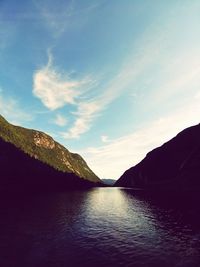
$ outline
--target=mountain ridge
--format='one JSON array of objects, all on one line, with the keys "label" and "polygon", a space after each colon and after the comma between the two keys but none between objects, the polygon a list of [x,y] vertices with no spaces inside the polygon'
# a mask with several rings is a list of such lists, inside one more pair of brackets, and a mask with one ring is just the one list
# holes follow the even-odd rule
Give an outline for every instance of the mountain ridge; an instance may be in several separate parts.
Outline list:
[{"label": "mountain ridge", "polygon": [[143,160],[136,165],[125,171],[115,184],[115,186],[121,186],[138,188],[149,189],[168,189],[179,190],[200,189],[200,124],[186,128],[180,132],[173,138],[159,147],[156,148],[149,152]]},{"label": "mountain ridge", "polygon": [[[81,180],[86,181],[97,184],[102,182],[101,181],[88,166],[84,159],[80,155],[76,153],[72,153],[67,149],[63,146],[57,142],[50,136],[43,132],[35,130],[23,128],[23,127],[13,125],[8,122],[0,115],[0,159],[0,165],[3,175],[6,176],[6,171],[3,165],[7,160],[8,164],[11,157],[13,162],[10,162],[11,169],[13,166],[15,161],[19,161],[19,157],[20,159],[24,158],[25,161],[34,163],[32,165],[41,165],[35,163],[33,159],[39,162],[44,165],[47,170],[46,165],[53,168],[52,174],[53,172],[56,177],[56,171],[59,177],[65,175],[67,181],[67,176],[76,177]],[[13,154],[20,156],[15,160],[10,152],[11,150]],[[15,166],[16,171],[22,174],[22,172],[19,168]],[[17,162],[23,169],[23,162]],[[25,156],[22,156],[21,152],[25,154]],[[46,174],[52,171],[48,170]],[[31,176],[30,172],[26,171]],[[34,174],[39,175],[39,172]],[[30,169],[34,172],[32,168]],[[10,172],[7,170],[8,174]],[[11,176],[11,173],[8,175]],[[30,158],[28,161],[28,157]]]}]

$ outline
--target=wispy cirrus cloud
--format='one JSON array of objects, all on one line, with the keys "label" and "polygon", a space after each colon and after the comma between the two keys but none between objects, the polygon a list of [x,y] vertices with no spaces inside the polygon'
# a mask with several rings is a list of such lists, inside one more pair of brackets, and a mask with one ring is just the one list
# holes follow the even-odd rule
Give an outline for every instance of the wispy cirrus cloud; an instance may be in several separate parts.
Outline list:
[{"label": "wispy cirrus cloud", "polygon": [[49,54],[48,62],[46,66],[36,71],[33,77],[33,94],[42,101],[42,102],[47,108],[51,110],[55,110],[62,107],[67,104],[75,104],[75,99],[81,94],[80,87],[88,82],[85,80],[78,81],[69,79],[69,75],[63,75],[54,68],[52,64],[52,56],[53,55]]},{"label": "wispy cirrus cloud", "polygon": [[78,104],[78,108],[76,112],[74,114],[76,117],[75,121],[72,127],[66,132],[61,133],[62,137],[68,139],[76,139],[89,130],[91,126],[94,119],[98,116],[100,111],[102,110],[102,106],[99,105],[98,102],[92,101],[94,102],[82,102]]},{"label": "wispy cirrus cloud", "polygon": [[107,143],[98,147],[90,147],[79,152],[93,168],[94,172],[102,178],[111,178],[118,179],[122,175],[124,171],[138,163],[143,159],[148,152],[164,143],[173,137],[182,130],[188,127],[199,123],[200,121],[199,117],[200,111],[199,99],[194,97],[192,101],[188,101],[185,105],[168,115],[156,119],[143,125],[130,134],[114,139],[106,140]]},{"label": "wispy cirrus cloud", "polygon": [[[150,38],[144,35],[144,40],[140,44],[140,48],[135,51],[135,55],[130,56],[129,63],[125,64],[110,86],[111,90],[107,92],[108,98],[107,103],[119,95],[126,88],[133,88],[130,95],[137,97],[137,93],[134,92],[135,88],[145,94],[141,102],[142,115],[149,110],[150,106],[154,111],[154,118],[149,119],[148,115],[145,123],[129,134],[113,140],[108,140],[107,144],[97,147],[90,147],[85,151],[79,151],[86,159],[97,175],[103,178],[119,178],[125,170],[136,164],[145,157],[146,153],[167,141],[185,128],[200,122],[199,116],[200,112],[199,95],[200,97],[200,66],[199,62],[200,52],[199,46],[193,46],[197,35],[183,34],[182,38],[172,45],[172,40],[179,29],[169,21],[162,32],[155,31]],[[193,49],[188,49],[192,44]],[[168,104],[168,109],[164,109]],[[184,39],[184,45],[181,44]],[[174,105],[170,105],[173,101]]]},{"label": "wispy cirrus cloud", "polygon": [[107,83],[104,87],[102,87],[100,91],[101,93],[94,98],[88,101],[81,101],[77,103],[77,111],[73,113],[76,119],[72,127],[66,132],[61,133],[62,137],[69,139],[79,138],[83,134],[90,130],[96,118],[99,117],[104,110],[109,107],[109,105],[127,90],[130,90],[130,87],[133,86],[137,78],[147,66],[149,66],[154,59],[155,61],[155,55],[153,52],[150,56],[150,53],[146,59],[144,59],[144,55],[139,56],[136,58],[134,57],[123,65],[116,75],[109,81]]},{"label": "wispy cirrus cloud", "polygon": [[66,118],[63,116],[59,114],[57,114],[55,120],[54,118],[53,123],[57,125],[58,126],[62,127],[66,126],[68,122]]},{"label": "wispy cirrus cloud", "polygon": [[[43,67],[35,72],[33,78],[33,93],[43,104],[46,108],[52,111],[62,108],[67,105],[68,106],[72,106],[77,108],[77,112],[71,112],[70,115],[75,118],[74,125],[67,131],[60,134],[65,138],[70,139],[81,137],[79,136],[87,131],[88,131],[93,120],[97,115],[98,112],[102,109],[104,105],[100,105],[100,101],[94,100],[88,100],[87,93],[92,88],[95,86],[96,82],[87,77],[80,80],[71,80],[68,74],[62,75],[53,65],[53,58],[51,54],[52,53],[48,53],[48,63]],[[58,114],[54,122],[55,124],[61,126],[66,126],[66,119],[62,116]]]},{"label": "wispy cirrus cloud", "polygon": [[[142,35],[140,41],[134,50],[130,53],[129,57],[125,59],[118,71],[111,79],[107,80],[107,82],[100,90],[101,94],[97,95],[93,101],[90,101],[84,104],[80,103],[78,110],[76,114],[77,118],[73,126],[68,132],[63,134],[63,137],[68,138],[78,138],[82,134],[86,132],[91,128],[94,121],[97,117],[101,115],[101,112],[107,108],[110,104],[128,90],[133,93],[135,90],[135,86],[138,78],[144,74],[149,67],[157,61],[165,61],[161,55],[168,45],[162,41],[166,38],[166,32],[162,33],[161,29],[157,29],[156,33],[152,37],[150,33]],[[169,29],[169,25],[165,27]],[[155,24],[151,26],[154,28]]]},{"label": "wispy cirrus cloud", "polygon": [[[33,93],[43,104],[47,108],[52,111],[54,111],[67,105],[73,106],[77,108],[77,112],[71,112],[70,114],[75,117],[74,125],[70,128],[68,132],[61,133],[64,138],[77,138],[88,130],[92,121],[96,116],[97,114],[102,108],[99,101],[95,100],[87,100],[87,92],[96,85],[94,80],[93,82],[90,78],[86,77],[80,80],[74,80],[70,79],[69,75],[64,75],[59,72],[53,65],[53,59],[51,53],[48,53],[48,63],[43,67],[35,72],[33,78]],[[54,123],[60,126],[66,126],[66,120],[62,115],[58,115]]]},{"label": "wispy cirrus cloud", "polygon": [[[91,81],[88,82],[87,78],[78,81],[70,80],[68,74],[64,77],[57,71],[55,69],[52,64],[52,57],[50,54],[48,64],[43,68],[37,71],[34,76],[34,88],[33,92],[43,103],[46,107],[52,110],[63,107],[70,104],[77,107],[77,111],[72,113],[75,119],[73,125],[66,131],[61,133],[62,137],[69,139],[78,138],[83,134],[90,130],[96,118],[101,115],[102,111],[106,109],[109,105],[111,103],[127,90],[134,87],[136,80],[143,72],[159,55],[160,48],[158,48],[162,38],[160,37],[154,40],[153,37],[151,42],[146,42],[146,38],[143,38],[136,51],[130,54],[128,58],[122,64],[115,76],[111,78],[107,78],[107,81],[98,90],[99,93],[92,98],[87,95],[83,89],[84,85],[91,88],[89,91],[97,89],[91,85]],[[156,50],[154,46],[158,46]],[[82,98],[83,94],[85,98]]]},{"label": "wispy cirrus cloud", "polygon": [[[70,113],[74,120],[73,124],[67,129],[60,134],[67,139],[79,138],[83,134],[89,131],[95,123],[95,121],[109,105],[127,91],[132,95],[137,95],[136,90],[140,91],[140,95],[144,95],[145,100],[142,108],[146,109],[157,104],[162,103],[171,98],[175,98],[177,94],[185,94],[189,89],[195,91],[195,86],[199,84],[199,65],[198,61],[199,53],[199,48],[188,52],[186,57],[187,46],[180,46],[180,39],[171,49],[171,41],[175,38],[179,28],[173,26],[173,15],[171,19],[167,17],[163,19],[162,26],[158,22],[160,18],[148,27],[148,31],[144,32],[136,42],[133,50],[118,68],[118,72],[111,77],[107,77],[103,86],[98,87],[97,93],[91,98],[87,93],[96,90],[96,87],[89,86],[91,88],[87,92],[83,90],[85,84],[88,87],[87,79],[76,81],[70,80],[68,75],[66,79],[53,68],[50,58],[46,67],[37,71],[35,75],[34,92],[42,101],[44,105],[52,110],[63,107],[66,105],[73,105],[77,110]],[[189,37],[187,42],[192,42]],[[186,37],[183,34],[182,38]]]},{"label": "wispy cirrus cloud", "polygon": [[[69,113],[76,118],[73,125],[68,131],[61,133],[62,137],[70,139],[77,138],[82,134],[89,130],[91,124],[93,120],[97,115],[97,114],[103,107],[103,105],[100,105],[100,101],[94,100],[87,100],[87,95],[83,97],[89,90],[95,86],[95,81],[92,81],[90,78],[86,77],[80,80],[74,80],[70,79],[69,75],[64,75],[57,71],[53,64],[53,59],[51,53],[48,53],[48,63],[43,67],[35,72],[33,78],[33,93],[43,104],[47,108],[52,111],[54,111],[67,105],[73,106],[77,108],[76,112]],[[55,124],[61,126],[66,126],[66,120],[62,115],[58,115],[54,121]]]},{"label": "wispy cirrus cloud", "polygon": [[101,140],[104,144],[105,143],[109,142],[108,136],[107,135],[103,135],[101,136]]},{"label": "wispy cirrus cloud", "polygon": [[89,101],[86,101],[77,103],[77,112],[73,112],[76,118],[74,123],[72,127],[66,132],[61,134],[64,138],[68,139],[79,138],[83,134],[90,130],[96,118],[100,116],[103,111],[108,108],[111,103],[123,94],[126,90],[130,90],[130,87],[133,86],[137,78],[142,72],[145,68],[151,64],[152,60],[155,60],[155,54],[153,53],[144,59],[144,55],[141,55],[136,58],[134,57],[130,60],[124,64],[122,66],[118,72],[111,80],[107,81],[106,85],[102,87],[100,91],[101,93],[94,98]]}]

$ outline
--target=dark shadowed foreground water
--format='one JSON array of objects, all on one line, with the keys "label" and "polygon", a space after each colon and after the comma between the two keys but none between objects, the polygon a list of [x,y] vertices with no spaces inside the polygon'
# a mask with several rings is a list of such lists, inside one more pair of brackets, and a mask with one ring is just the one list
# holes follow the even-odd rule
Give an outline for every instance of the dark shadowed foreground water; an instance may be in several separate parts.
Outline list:
[{"label": "dark shadowed foreground water", "polygon": [[165,197],[161,194],[160,196],[154,194],[147,196],[143,193],[127,189],[107,188],[99,188],[86,191],[76,191],[68,193],[60,193],[31,197],[13,197],[9,199],[2,198],[0,205],[0,267],[49,267],[54,266],[58,267],[77,266],[143,266],[178,267],[200,267],[200,212],[199,201],[187,196],[175,197],[171,196]]}]

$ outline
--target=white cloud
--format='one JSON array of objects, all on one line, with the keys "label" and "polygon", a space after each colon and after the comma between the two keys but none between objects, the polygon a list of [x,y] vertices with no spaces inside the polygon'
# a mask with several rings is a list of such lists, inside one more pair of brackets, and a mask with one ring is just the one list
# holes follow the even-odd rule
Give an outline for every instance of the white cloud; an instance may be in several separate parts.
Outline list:
[{"label": "white cloud", "polygon": [[[72,114],[75,115],[75,122],[69,130],[61,134],[66,138],[78,138],[82,134],[86,133],[91,128],[94,121],[108,105],[128,89],[134,96],[135,88],[137,88],[141,96],[145,92],[144,102],[140,107],[144,118],[144,112],[148,112],[149,106],[153,107],[155,113],[160,112],[154,119],[137,129],[131,134],[112,140],[99,147],[93,147],[80,152],[86,159],[96,173],[103,178],[117,178],[128,168],[136,164],[151,150],[171,138],[182,129],[191,125],[199,122],[200,107],[199,102],[200,67],[199,60],[200,55],[198,34],[194,31],[194,25],[190,25],[190,31],[181,31],[187,24],[193,21],[189,19],[185,19],[184,6],[180,18],[180,23],[174,23],[175,13],[167,14],[162,19],[158,16],[157,20],[150,25],[144,35],[138,38],[138,43],[134,45],[133,53],[129,53],[128,57],[119,70],[117,75],[107,82],[106,86],[99,88],[100,95],[91,100],[83,101],[79,98],[80,94],[76,96],[72,96],[72,101],[60,101],[59,106],[70,103],[77,106],[77,112]],[[166,115],[169,109],[163,113],[163,109],[156,105],[165,105],[169,99],[174,99],[177,107],[183,106],[178,110],[174,111],[174,106],[172,106],[173,113]],[[190,96],[196,95],[196,98],[187,100],[188,92],[192,92]],[[106,136],[102,136],[102,142],[108,141]],[[187,11],[187,13],[194,14]]]},{"label": "white cloud", "polygon": [[160,49],[161,49],[159,45],[161,41],[162,37],[155,39],[152,38],[152,41],[147,43],[146,40],[147,36],[145,35],[144,41],[142,38],[138,51],[134,51],[122,65],[117,74],[110,80],[109,80],[105,86],[97,89],[102,92],[93,99],[83,101],[80,97],[87,91],[83,88],[86,84],[89,91],[92,87],[93,83],[86,78],[81,81],[71,81],[68,76],[63,78],[52,66],[52,58],[50,55],[47,66],[36,72],[34,76],[34,94],[41,99],[41,100],[46,107],[52,110],[62,107],[67,104],[77,105],[77,112],[72,114],[76,116],[74,123],[69,130],[60,134],[67,139],[79,138],[83,134],[90,130],[94,121],[108,105],[121,95],[125,90],[129,90],[134,87],[137,79],[149,65],[158,58]]},{"label": "white cloud", "polygon": [[[109,80],[105,86],[97,89],[101,93],[93,99],[91,99],[84,101],[79,97],[83,95],[83,86],[85,82],[87,85],[92,82],[85,79],[82,81],[72,81],[67,77],[61,77],[61,75],[53,69],[51,59],[50,57],[47,66],[36,72],[34,78],[34,94],[41,99],[45,106],[52,110],[63,107],[66,104],[77,105],[77,112],[72,114],[75,115],[75,120],[72,126],[65,132],[60,133],[66,139],[78,138],[83,134],[90,130],[94,121],[107,106],[127,90],[134,86],[135,83],[138,76],[159,56],[159,44],[155,50],[155,46],[160,43],[160,38],[157,39],[147,43],[145,38],[141,42],[138,51],[134,51],[122,65],[115,77]],[[47,21],[54,22],[49,14],[45,8],[42,12],[47,19]],[[71,9],[70,14],[76,14]],[[90,7],[96,9],[96,5]]]},{"label": "white cloud", "polygon": [[[82,103],[78,104],[78,112],[76,113],[77,117],[73,126],[67,133],[62,133],[63,137],[68,138],[79,138],[81,134],[82,134],[90,130],[94,120],[99,116],[101,112],[107,108],[112,102],[123,94],[126,90],[135,91],[135,87],[137,80],[146,70],[150,66],[158,60],[162,51],[166,45],[162,48],[161,44],[166,37],[165,33],[158,29],[154,37],[149,34],[144,34],[138,43],[138,47],[132,52],[124,62],[119,69],[118,73],[110,80],[109,80],[105,86],[101,88],[101,94],[95,98],[96,99],[87,103]],[[85,111],[85,106],[90,107],[94,110],[88,112],[87,109]]]},{"label": "white cloud", "polygon": [[[174,48],[170,48],[171,34],[173,31],[173,26],[171,31],[167,31],[163,29],[163,34],[156,32],[159,38],[156,38],[155,33],[150,39],[154,42],[147,42],[148,38],[144,38],[144,43],[149,43],[146,46],[141,43],[139,51],[135,56],[130,56],[130,63],[125,64],[121,71],[115,78],[109,89],[106,93],[108,97],[104,99],[106,104],[113,99],[121,94],[124,88],[137,88],[140,94],[146,93],[140,104],[140,108],[142,111],[142,116],[145,117],[145,113],[152,107],[154,115],[154,119],[149,120],[147,115],[148,120],[144,125],[137,129],[131,134],[109,141],[110,142],[99,147],[91,147],[83,151],[79,151],[84,157],[97,175],[103,178],[119,178],[125,170],[136,164],[145,157],[146,153],[159,146],[173,137],[179,132],[185,128],[200,122],[200,106],[199,102],[200,94],[200,69],[199,58],[200,54],[199,45],[193,50],[179,44]],[[172,100],[174,105],[169,106]],[[138,95],[135,93],[131,92],[131,95]],[[137,109],[135,115],[139,116]],[[165,111],[165,105],[169,107]],[[144,89],[144,91],[139,91],[140,89]],[[176,111],[173,107],[176,106]]]},{"label": "white cloud", "polygon": [[81,81],[74,81],[70,79],[68,75],[62,75],[52,67],[52,57],[50,54],[49,56],[48,64],[43,68],[36,71],[33,78],[33,94],[40,99],[47,108],[51,110],[55,110],[62,107],[66,104],[75,104],[75,99],[81,94],[80,87],[87,83],[86,79]]},{"label": "white cloud", "polygon": [[173,137],[179,132],[185,128],[199,123],[200,106],[198,100],[194,98],[193,101],[187,103],[180,109],[174,112],[167,116],[165,116],[148,123],[137,129],[131,134],[118,138],[114,140],[109,140],[109,143],[99,147],[90,147],[78,153],[82,154],[88,163],[92,168],[94,172],[102,178],[111,178],[118,179],[122,175],[124,171],[133,166],[143,159],[148,152],[167,141]]},{"label": "white cloud", "polygon": [[101,140],[103,143],[107,143],[108,141],[108,136],[104,135],[101,136]]},{"label": "white cloud", "polygon": [[[82,134],[89,130],[93,120],[98,114],[97,113],[104,108],[104,105],[101,105],[102,101],[98,100],[82,100],[82,96],[88,92],[92,88],[96,85],[96,80],[91,80],[88,76],[79,81],[71,80],[68,75],[63,76],[57,71],[53,68],[52,63],[52,56],[49,52],[48,57],[48,62],[46,66],[36,71],[33,78],[33,94],[41,100],[42,102],[48,109],[53,111],[66,105],[72,105],[77,107],[77,112],[71,112],[71,115],[75,116],[75,121],[73,125],[68,131],[60,134],[65,138],[78,138]],[[58,125],[62,126],[66,125],[65,121],[59,116],[54,122]]]},{"label": "white cloud", "polygon": [[[168,17],[169,13],[165,18],[162,18],[162,23],[159,25],[160,17],[149,25],[148,29],[136,42],[133,51],[129,53],[128,57],[121,66],[118,72],[115,76],[105,83],[106,85],[98,88],[99,95],[92,99],[86,95],[82,99],[84,81],[72,81],[67,77],[63,77],[54,70],[50,60],[46,67],[37,72],[35,77],[37,88],[36,93],[47,107],[53,110],[62,107],[67,104],[71,104],[77,106],[77,112],[71,113],[74,117],[74,123],[70,128],[61,134],[65,139],[78,138],[83,134],[90,130],[95,120],[109,105],[112,102],[127,90],[129,90],[133,96],[137,89],[137,95],[143,96],[145,91],[145,104],[142,108],[148,109],[150,106],[154,106],[167,100],[172,97],[177,93],[185,93],[189,87],[185,89],[186,84],[190,86],[194,92],[194,86],[199,83],[199,64],[198,60],[199,56],[199,47],[197,46],[196,50],[188,50],[187,43],[195,40],[188,38],[185,42],[183,47],[181,38],[171,46],[172,40],[176,40],[176,36],[180,29],[173,22],[173,14]],[[186,37],[182,33],[181,37]]]},{"label": "white cloud", "polygon": [[59,114],[57,114],[55,120],[53,122],[57,125],[61,127],[62,127],[66,126],[68,122],[66,118]]},{"label": "white cloud", "polygon": [[76,119],[73,126],[65,133],[61,133],[62,136],[67,139],[79,138],[83,134],[87,132],[91,127],[95,119],[100,116],[101,112],[105,109],[126,90],[130,90],[130,86],[133,85],[136,79],[140,74],[152,61],[155,57],[154,52],[153,54],[148,56],[144,60],[144,56],[138,57],[137,60],[134,58],[130,61],[122,66],[118,73],[114,78],[109,81],[105,87],[101,88],[101,95],[96,96],[95,98],[89,102],[81,102],[77,103],[77,112],[73,114],[75,114],[77,118]]},{"label": "white cloud", "polygon": [[10,97],[7,97],[3,96],[2,91],[3,91],[1,88],[0,95],[0,114],[4,117],[10,122],[14,124],[21,124],[27,121],[31,121],[33,118],[31,115],[21,109],[17,100]]},{"label": "white cloud", "polygon": [[77,117],[73,125],[69,130],[69,131],[65,133],[61,133],[62,136],[67,139],[79,138],[81,134],[85,133],[86,132],[90,129],[93,119],[99,114],[99,111],[103,108],[98,104],[99,103],[94,101],[92,102],[82,102],[78,104],[78,108],[77,112],[74,113]]}]

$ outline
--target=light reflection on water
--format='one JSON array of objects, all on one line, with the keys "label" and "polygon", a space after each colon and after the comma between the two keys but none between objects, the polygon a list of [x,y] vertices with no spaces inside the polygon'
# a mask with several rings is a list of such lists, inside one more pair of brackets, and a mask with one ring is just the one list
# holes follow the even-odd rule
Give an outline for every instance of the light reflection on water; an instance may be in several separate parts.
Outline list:
[{"label": "light reflection on water", "polygon": [[139,192],[117,188],[98,188],[85,191],[77,191],[22,198],[17,200],[13,197],[1,200],[0,205],[0,266],[5,267],[25,266],[36,267],[88,266],[135,266],[190,267],[200,266],[200,220],[198,216],[200,210],[197,199],[193,200],[185,197],[172,196],[168,197],[149,195]]}]

